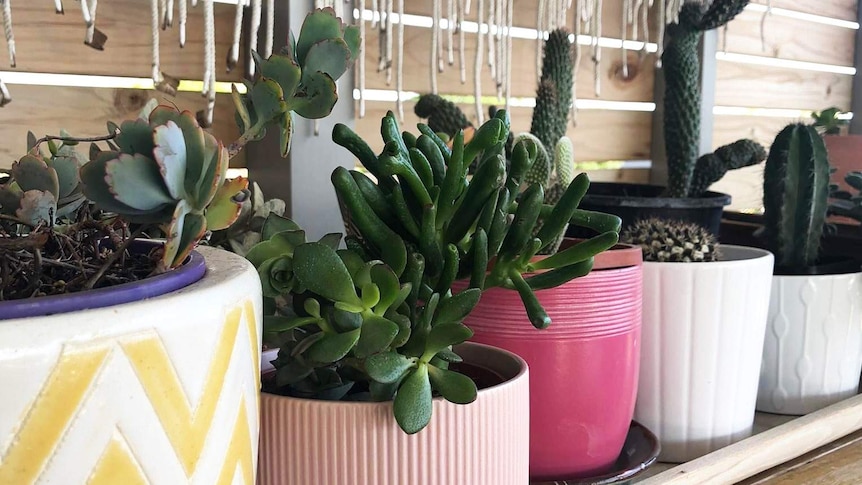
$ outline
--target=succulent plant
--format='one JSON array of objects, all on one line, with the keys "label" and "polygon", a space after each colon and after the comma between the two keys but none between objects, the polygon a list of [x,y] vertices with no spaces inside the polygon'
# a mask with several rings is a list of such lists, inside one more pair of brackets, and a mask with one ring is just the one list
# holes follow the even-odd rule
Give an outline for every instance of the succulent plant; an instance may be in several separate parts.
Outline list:
[{"label": "succulent plant", "polygon": [[[433,391],[458,404],[475,400],[476,386],[470,379],[448,368],[449,363],[461,361],[451,348],[473,335],[461,322],[474,307],[484,289],[498,286],[518,290],[533,325],[543,328],[552,323],[533,291],[557,286],[591,271],[593,256],[617,243],[620,218],[576,209],[590,182],[584,173],[574,179],[557,205],[544,205],[542,185],[531,185],[516,202],[523,176],[538,154],[535,143],[516,142],[509,171],[503,155],[510,128],[506,111],[498,111],[497,116],[478,128],[469,144],[461,131],[454,136],[451,149],[426,125],[419,124],[420,136],[402,133],[391,112],[382,121],[381,132],[386,143],[382,153],[376,156],[364,140],[343,124],[334,126],[333,140],[353,153],[373,177],[340,167],[333,172],[331,179],[353,233],[346,239],[347,249],[337,249],[341,236],[328,235],[318,242],[306,242],[304,233],[292,222],[271,214],[262,228],[262,241],[247,254],[261,275],[264,291],[277,310],[264,317],[265,336],[272,345],[280,347],[275,382],[286,393],[308,397],[393,400],[393,411],[402,430],[413,434],[426,426],[431,417]],[[537,252],[557,237],[570,220],[602,234],[535,263],[530,261]],[[480,160],[476,174],[468,180],[467,168],[475,158]],[[534,237],[532,229],[541,215],[546,224]],[[460,278],[468,288],[453,293],[453,283]]]},{"label": "succulent plant", "polygon": [[650,218],[637,221],[625,229],[620,236],[621,242],[640,246],[643,251],[644,261],[657,262],[708,262],[717,261],[720,254],[717,239],[713,234],[703,227],[696,224],[655,218]]},{"label": "succulent plant", "polygon": [[286,156],[290,149],[290,141],[293,131],[292,112],[310,120],[328,116],[338,99],[335,81],[340,78],[358,57],[360,41],[358,26],[344,26],[331,7],[316,9],[305,17],[298,40],[291,35],[289,43],[282,51],[263,60],[254,52],[253,56],[260,76],[253,82],[246,82],[247,94],[240,94],[234,87],[232,95],[236,110],[236,118],[242,136],[227,148],[233,157],[247,142],[262,139],[268,126],[276,126],[280,131],[281,149],[282,155]]},{"label": "succulent plant", "polygon": [[256,182],[251,182],[250,195],[242,204],[239,215],[232,225],[219,231],[214,231],[209,240],[210,245],[220,246],[242,256],[246,255],[251,248],[261,241],[263,224],[271,214],[283,217],[286,207],[285,201],[278,199],[265,199],[263,192]]},{"label": "succulent plant", "polygon": [[48,144],[50,154],[46,156],[36,144],[36,138],[30,133],[28,137],[28,154],[12,164],[8,180],[0,186],[0,213],[6,214],[33,225],[42,223],[52,224],[76,210],[85,202],[78,173],[86,158],[74,150],[74,143],[62,143],[58,145],[49,139]]},{"label": "succulent plant", "polygon": [[[720,27],[731,20],[745,8],[750,0],[715,0],[709,3],[699,2],[684,2],[679,17],[679,22],[668,26],[668,41],[662,56],[662,66],[665,82],[664,107],[664,134],[668,173],[668,195],[672,197],[699,197],[706,188],[702,185],[712,176],[695,173],[698,161],[701,103],[700,76],[701,71],[698,53],[698,46],[704,32]],[[694,191],[693,180],[700,181]],[[738,168],[727,164],[727,168]],[[708,165],[715,166],[714,160]],[[743,160],[752,160],[745,156]]]},{"label": "succulent plant", "polygon": [[574,58],[569,33],[566,29],[557,29],[550,32],[543,49],[542,71],[536,97],[536,105],[534,109],[531,124],[530,132],[540,139],[546,148],[552,148],[566,134],[568,119],[572,101],[573,69]]},{"label": "succulent plant", "polygon": [[777,266],[792,267],[804,267],[813,265],[817,261],[828,207],[830,169],[824,142],[813,126],[798,123],[787,126],[777,135],[770,149],[764,172],[764,231],[770,250],[775,254]]},{"label": "succulent plant", "polygon": [[703,155],[697,160],[689,191],[689,197],[697,197],[706,192],[711,185],[721,179],[727,171],[757,164],[766,159],[767,153],[764,147],[755,141],[748,139],[742,139],[719,148],[713,153]]},{"label": "succulent plant", "polygon": [[843,113],[838,107],[831,107],[819,112],[812,112],[811,116],[814,121],[814,127],[818,129],[818,131],[825,135],[836,135],[840,134],[841,128],[849,124],[849,120],[839,117]]},{"label": "succulent plant", "polygon": [[840,190],[837,185],[830,185],[830,196],[832,199],[829,206],[829,214],[834,215],[851,218],[862,223],[862,172],[858,171],[851,171],[845,177],[845,182],[853,189],[857,192],[854,196],[850,191]]},{"label": "succulent plant", "polygon": [[414,107],[414,111],[417,116],[427,120],[427,125],[435,132],[445,134],[451,138],[460,130],[472,127],[472,125],[464,114],[457,105],[435,94],[424,94],[419,97]]},{"label": "succulent plant", "polygon": [[114,149],[101,150],[97,147],[91,148],[91,160],[81,168],[80,173],[84,195],[101,209],[118,214],[132,222],[167,224],[167,240],[157,272],[173,268],[182,263],[207,230],[216,230],[228,227],[238,216],[241,203],[247,194],[245,178],[225,180],[228,163],[227,151],[221,143],[201,128],[192,113],[165,106],[157,106],[147,117],[123,122],[119,127],[109,124],[117,133]]}]

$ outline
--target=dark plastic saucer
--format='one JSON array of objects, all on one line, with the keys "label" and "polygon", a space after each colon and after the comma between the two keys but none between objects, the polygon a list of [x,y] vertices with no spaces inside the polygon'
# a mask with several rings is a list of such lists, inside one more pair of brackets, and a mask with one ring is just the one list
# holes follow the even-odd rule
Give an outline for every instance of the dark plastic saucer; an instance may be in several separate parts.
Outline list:
[{"label": "dark plastic saucer", "polygon": [[645,470],[655,462],[660,452],[660,443],[654,434],[638,422],[632,420],[621,454],[611,470],[599,476],[551,481],[531,482],[531,485],[621,485],[628,484],[635,477]]}]

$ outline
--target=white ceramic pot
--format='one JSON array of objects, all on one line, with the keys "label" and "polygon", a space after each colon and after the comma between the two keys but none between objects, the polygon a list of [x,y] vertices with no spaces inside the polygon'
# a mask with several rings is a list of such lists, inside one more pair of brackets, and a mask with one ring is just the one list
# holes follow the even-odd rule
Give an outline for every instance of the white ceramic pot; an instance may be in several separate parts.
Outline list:
[{"label": "white ceramic pot", "polygon": [[220,250],[204,247],[199,249],[206,261],[206,274],[197,282],[161,296],[97,309],[0,321],[0,382],[3,386],[0,413],[0,484],[179,484],[254,483],[258,443],[261,294],[259,278],[253,267],[242,257]]},{"label": "white ceramic pot", "polygon": [[769,309],[769,320],[763,351],[763,358],[757,404],[758,411],[796,415],[807,414],[856,394],[862,370],[862,272],[856,274],[774,276]]},{"label": "white ceramic pot", "polygon": [[526,363],[515,354],[485,345],[466,343],[455,349],[465,361],[489,369],[503,377],[504,383],[479,390],[476,401],[467,405],[453,404],[439,397],[434,399],[431,423],[417,434],[407,435],[398,426],[392,414],[392,402],[352,402],[302,399],[262,393],[261,416],[260,485],[523,485],[529,483],[529,383]]},{"label": "white ceramic pot", "polygon": [[704,263],[665,263],[645,262],[643,268],[644,293],[640,378],[634,419],[655,433],[661,442],[660,460],[674,462],[688,461],[749,436],[752,430],[774,256],[765,250],[722,244],[723,261]]}]

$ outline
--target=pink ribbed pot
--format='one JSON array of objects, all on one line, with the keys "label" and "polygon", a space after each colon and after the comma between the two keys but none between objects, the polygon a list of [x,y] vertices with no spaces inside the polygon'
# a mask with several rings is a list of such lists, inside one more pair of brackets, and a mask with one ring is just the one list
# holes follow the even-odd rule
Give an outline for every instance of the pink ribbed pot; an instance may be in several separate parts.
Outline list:
[{"label": "pink ribbed pot", "polygon": [[302,399],[261,393],[261,435],[258,480],[260,485],[524,485],[528,483],[529,417],[529,381],[527,367],[523,359],[509,352],[484,345],[465,343],[455,349],[465,362],[482,367],[501,376],[504,381],[498,385],[479,390],[476,401],[468,405],[453,404],[440,398],[434,398],[432,419],[428,427],[414,435],[407,435],[398,427],[392,414],[392,403],[329,401]]},{"label": "pink ribbed pot", "polygon": [[464,322],[476,333],[471,340],[510,350],[527,360],[531,372],[530,395],[531,425],[530,474],[532,480],[553,480],[597,475],[610,469],[621,452],[634,411],[639,364],[642,294],[641,249],[622,245],[597,256],[594,270],[588,275],[555,288],[537,292],[537,297],[552,319],[551,327],[538,331],[531,325],[516,291],[495,288],[485,291],[478,305]]}]

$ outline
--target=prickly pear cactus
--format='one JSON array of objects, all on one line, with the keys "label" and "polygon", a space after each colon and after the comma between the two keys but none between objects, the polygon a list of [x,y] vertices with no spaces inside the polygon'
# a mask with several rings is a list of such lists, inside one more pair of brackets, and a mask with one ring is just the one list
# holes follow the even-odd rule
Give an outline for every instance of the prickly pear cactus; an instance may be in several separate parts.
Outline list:
[{"label": "prickly pear cactus", "polygon": [[628,244],[639,245],[643,251],[644,261],[657,262],[709,262],[718,260],[719,255],[717,239],[708,230],[696,224],[665,220],[656,218],[636,221],[621,234],[620,240]]},{"label": "prickly pear cactus", "polygon": [[703,32],[722,26],[731,20],[746,7],[750,0],[715,0],[707,7],[703,2],[685,2],[680,13],[679,23],[668,25],[669,41],[662,55],[665,84],[664,105],[664,133],[668,172],[668,194],[673,197],[691,197],[690,191],[694,172],[698,157],[701,101],[700,82],[700,64],[697,51]]},{"label": "prickly pear cactus", "polygon": [[167,242],[157,271],[163,271],[180,265],[207,231],[227,228],[236,218],[247,193],[247,179],[225,180],[229,157],[226,147],[200,127],[193,113],[159,105],[147,117],[123,122],[115,139],[115,149],[103,150],[91,148],[91,160],[82,167],[80,173],[84,195],[101,209],[119,214],[132,222],[166,224]]},{"label": "prickly pear cactus", "polygon": [[742,139],[728,145],[722,146],[712,153],[701,156],[697,161],[689,192],[689,197],[699,197],[705,193],[711,185],[721,179],[728,170],[735,169],[757,164],[766,159],[767,153],[764,147],[755,141],[748,139]]},{"label": "prickly pear cactus", "polygon": [[281,137],[281,151],[283,156],[288,155],[293,128],[292,113],[310,119],[317,119],[328,116],[338,99],[335,81],[341,77],[359,55],[360,40],[358,27],[344,25],[331,8],[315,9],[307,16],[301,28],[299,38],[294,40],[292,36],[286,48],[264,60],[254,53],[254,60],[261,75],[252,83],[246,82],[247,94],[241,94],[234,88],[232,95],[236,110],[236,120],[243,135],[228,148],[232,157],[248,142],[262,138],[268,125],[278,126]]},{"label": "prickly pear cactus", "polygon": [[414,108],[415,114],[419,117],[427,120],[428,125],[435,133],[444,133],[450,137],[454,137],[459,130],[467,128],[472,125],[462,111],[452,102],[434,94],[425,94],[420,96]]},{"label": "prickly pear cactus", "polygon": [[830,169],[824,142],[814,127],[800,123],[787,126],[776,137],[770,149],[764,172],[764,230],[770,250],[776,255],[776,266],[803,267],[814,265],[817,260],[828,207]]}]

